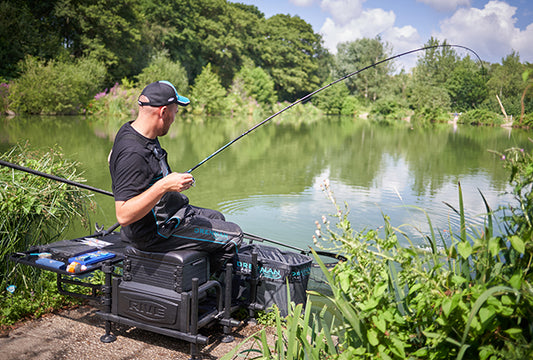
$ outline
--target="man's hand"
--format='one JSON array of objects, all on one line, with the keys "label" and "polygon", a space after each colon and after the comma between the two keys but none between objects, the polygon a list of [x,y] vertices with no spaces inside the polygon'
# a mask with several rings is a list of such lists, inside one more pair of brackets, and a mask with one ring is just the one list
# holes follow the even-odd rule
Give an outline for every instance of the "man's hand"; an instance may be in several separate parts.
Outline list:
[{"label": "man's hand", "polygon": [[121,226],[125,226],[143,218],[152,209],[165,193],[172,191],[181,192],[190,188],[194,183],[194,177],[189,173],[178,173],[174,172],[159,180],[152,186],[142,193],[126,201],[116,201],[115,203],[116,217]]},{"label": "man's hand", "polygon": [[164,182],[167,189],[167,191],[174,191],[181,192],[190,188],[194,184],[194,180],[193,176],[189,173],[180,173],[174,172],[159,180]]}]

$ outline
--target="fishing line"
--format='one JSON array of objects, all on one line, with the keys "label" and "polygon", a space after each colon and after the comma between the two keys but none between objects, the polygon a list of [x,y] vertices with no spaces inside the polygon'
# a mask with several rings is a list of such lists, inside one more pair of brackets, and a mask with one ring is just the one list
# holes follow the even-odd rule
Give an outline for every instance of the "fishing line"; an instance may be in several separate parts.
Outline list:
[{"label": "fishing line", "polygon": [[[277,245],[283,246],[288,248],[294,250],[298,251],[303,254],[308,255],[311,253],[311,249],[307,250],[290,245],[277,241],[265,238],[255,235],[247,233],[243,233],[244,238],[252,241],[267,242]],[[339,254],[335,254],[328,252],[314,250],[319,255],[334,258],[340,261],[347,261],[346,257]]]},{"label": "fishing line", "polygon": [[475,51],[467,47],[461,45],[445,44],[438,45],[435,45],[423,47],[398,54],[372,64],[361,69],[348,74],[320,88],[297,100],[249,129],[237,137],[221,147],[194,166],[186,172],[190,173],[209,160],[230,146],[237,141],[251,132],[269,121],[275,117],[296,105],[307,100],[316,94],[339,82],[343,81],[366,70],[388,61],[413,53],[439,47],[452,47],[461,48],[471,52],[476,56],[483,69],[483,63],[481,59]]}]

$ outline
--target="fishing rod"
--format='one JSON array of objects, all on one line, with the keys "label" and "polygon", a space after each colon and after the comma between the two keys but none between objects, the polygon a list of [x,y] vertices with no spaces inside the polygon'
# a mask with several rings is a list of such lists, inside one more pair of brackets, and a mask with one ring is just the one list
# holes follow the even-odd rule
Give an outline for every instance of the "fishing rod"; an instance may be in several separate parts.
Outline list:
[{"label": "fishing rod", "polygon": [[[33,169],[8,162],[0,159],[0,165],[4,166],[53,180],[77,187],[96,192],[113,197],[113,193],[97,188],[83,184],[57,176],[39,171]],[[300,252],[303,254],[308,254],[311,252],[300,248],[285,244],[284,243],[268,239],[247,233],[244,233],[244,237],[252,241],[267,242],[274,244],[283,246]],[[88,237],[107,235],[120,226],[118,222],[105,230],[103,228],[97,229],[97,233]],[[338,259],[339,260],[346,260],[343,256],[336,254],[321,251],[317,251],[317,254]]]},{"label": "fishing rod", "polygon": [[197,168],[224,150],[240,139],[285,111],[302,102],[306,101],[314,95],[332,86],[333,85],[346,79],[385,62],[413,53],[439,47],[455,47],[464,49],[473,53],[479,61],[483,68],[483,63],[481,59],[475,51],[467,47],[461,45],[445,44],[441,44],[439,45],[435,45],[423,47],[398,54],[372,64],[361,69],[348,74],[320,88],[297,100],[249,129],[229,142],[218,149],[187,171],[187,173],[190,173]]},{"label": "fishing rod", "polygon": [[107,191],[87,185],[63,178],[50,174],[42,172],[29,168],[15,164],[2,160],[0,160],[0,165],[1,165],[29,173],[46,178],[57,181],[95,192],[110,196],[114,196],[111,192]]}]

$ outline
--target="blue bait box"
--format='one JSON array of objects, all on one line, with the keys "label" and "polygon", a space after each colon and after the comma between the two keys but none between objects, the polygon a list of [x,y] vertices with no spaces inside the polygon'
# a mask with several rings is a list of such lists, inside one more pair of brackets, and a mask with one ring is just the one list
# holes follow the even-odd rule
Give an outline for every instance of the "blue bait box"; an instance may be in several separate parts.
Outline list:
[{"label": "blue bait box", "polygon": [[115,254],[107,251],[99,250],[83,254],[73,257],[69,258],[69,263],[76,262],[82,265],[90,265],[102,261],[115,257]]}]

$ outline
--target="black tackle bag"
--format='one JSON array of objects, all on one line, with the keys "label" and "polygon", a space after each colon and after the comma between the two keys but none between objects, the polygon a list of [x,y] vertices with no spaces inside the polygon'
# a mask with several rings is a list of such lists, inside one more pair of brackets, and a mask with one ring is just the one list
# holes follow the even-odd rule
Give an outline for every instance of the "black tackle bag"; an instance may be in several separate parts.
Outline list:
[{"label": "black tackle bag", "polygon": [[287,287],[290,293],[290,300],[296,304],[305,303],[307,297],[306,292],[311,270],[312,258],[306,255],[290,251],[284,251],[278,248],[256,244],[249,244],[241,247],[235,256],[233,262],[235,270],[234,282],[239,284],[241,298],[250,296],[250,280],[252,276],[252,252],[257,252],[257,268],[256,273],[259,280],[255,299],[247,300],[263,305],[265,310],[276,304],[282,316],[286,316],[289,310]]}]

